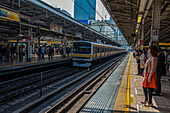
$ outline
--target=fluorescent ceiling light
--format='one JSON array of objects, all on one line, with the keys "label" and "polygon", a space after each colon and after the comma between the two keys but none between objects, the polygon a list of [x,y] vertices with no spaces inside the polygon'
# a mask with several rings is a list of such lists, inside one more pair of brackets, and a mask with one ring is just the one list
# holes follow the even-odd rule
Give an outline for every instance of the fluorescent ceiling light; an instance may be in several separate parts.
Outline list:
[{"label": "fluorescent ceiling light", "polygon": [[143,17],[139,16],[138,17],[137,23],[140,23],[142,18]]}]

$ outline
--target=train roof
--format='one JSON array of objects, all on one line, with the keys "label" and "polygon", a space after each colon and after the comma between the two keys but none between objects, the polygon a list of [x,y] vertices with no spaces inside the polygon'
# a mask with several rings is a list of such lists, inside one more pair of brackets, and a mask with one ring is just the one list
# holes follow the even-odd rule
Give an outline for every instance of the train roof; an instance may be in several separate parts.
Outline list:
[{"label": "train roof", "polygon": [[76,41],[73,43],[78,42],[83,42],[90,43],[94,45],[102,46],[109,47],[113,47],[119,49],[123,49],[123,48],[111,45],[98,43],[87,41]]}]

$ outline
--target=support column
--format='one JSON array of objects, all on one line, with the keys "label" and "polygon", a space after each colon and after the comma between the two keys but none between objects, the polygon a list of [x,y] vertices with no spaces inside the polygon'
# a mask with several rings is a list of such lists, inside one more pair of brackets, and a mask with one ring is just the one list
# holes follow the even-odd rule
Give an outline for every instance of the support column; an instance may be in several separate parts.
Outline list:
[{"label": "support column", "polygon": [[138,38],[138,49],[140,49],[140,38]]},{"label": "support column", "polygon": [[140,45],[140,49],[143,49],[143,45],[144,35],[144,21],[141,26],[141,36]]},{"label": "support column", "polygon": [[28,61],[31,61],[32,59],[32,28],[29,28],[28,31]]},{"label": "support column", "polygon": [[158,44],[159,40],[158,41],[159,36],[160,22],[160,0],[153,0],[153,4],[152,15],[152,21],[151,32],[151,36],[150,45],[156,45],[158,48]]},{"label": "support column", "polygon": [[140,34],[141,30],[139,28],[137,39],[137,48],[140,49],[140,42],[141,32]]}]

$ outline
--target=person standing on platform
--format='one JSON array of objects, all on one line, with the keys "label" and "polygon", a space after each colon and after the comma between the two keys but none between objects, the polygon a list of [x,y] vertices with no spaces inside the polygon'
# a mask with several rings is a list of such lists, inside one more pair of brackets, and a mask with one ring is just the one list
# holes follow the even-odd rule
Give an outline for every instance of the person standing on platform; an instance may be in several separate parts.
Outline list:
[{"label": "person standing on platform", "polygon": [[45,49],[42,45],[41,50],[41,51],[42,57],[41,55],[41,60],[44,60]]},{"label": "person standing on platform", "polygon": [[[157,46],[150,46],[149,50],[148,51],[149,55],[150,53],[150,57],[147,61],[145,65],[144,76],[145,77],[143,83],[142,83],[145,99],[145,100],[141,102],[142,104],[146,105],[148,103],[147,107],[148,105],[149,107],[153,106],[152,99],[152,94],[153,90],[157,88],[157,78],[156,71],[157,61],[158,51],[156,47]],[[148,98],[148,92],[149,94],[149,101]]]},{"label": "person standing on platform", "polygon": [[8,44],[6,48],[6,57],[7,61],[9,61],[10,49],[10,45]]},{"label": "person standing on platform", "polygon": [[41,47],[39,47],[38,52],[38,56],[40,60],[41,57]]},{"label": "person standing on platform", "polygon": [[49,50],[48,54],[50,60],[51,58],[52,60],[53,53],[54,51],[52,47],[50,45]]},{"label": "person standing on platform", "polygon": [[5,61],[6,63],[6,49],[4,44],[1,49],[1,53],[2,57],[1,62]]},{"label": "person standing on platform", "polygon": [[56,48],[54,46],[53,48],[53,56],[54,56],[56,52]]},{"label": "person standing on platform", "polygon": [[145,49],[146,59],[150,58],[149,57],[148,51],[149,50]]},{"label": "person standing on platform", "polygon": [[140,62],[140,74],[141,76],[144,70],[145,60],[146,57],[144,51],[140,50],[139,49],[140,58],[139,56]]},{"label": "person standing on platform", "polygon": [[15,54],[14,56],[15,52],[15,48],[14,45],[12,45],[11,50],[11,59],[12,61],[15,57]]},{"label": "person standing on platform", "polygon": [[153,95],[158,96],[160,95],[161,89],[161,84],[160,79],[161,81],[161,77],[164,73],[165,63],[165,56],[161,48],[159,48],[159,54],[157,58],[157,65],[156,69],[157,79],[157,88],[154,90]]},{"label": "person standing on platform", "polygon": [[163,52],[165,55],[165,75],[167,75],[168,67],[168,58],[169,54],[167,49],[164,49]]},{"label": "person standing on platform", "polygon": [[148,54],[146,50],[147,49],[144,49],[142,50],[145,56],[145,63],[147,60],[147,54]]},{"label": "person standing on platform", "polygon": [[138,65],[138,74],[136,75],[140,75],[140,55],[138,50],[136,50],[136,61]]},{"label": "person standing on platform", "polygon": [[135,50],[133,48],[133,55],[135,59]]},{"label": "person standing on platform", "polygon": [[58,54],[58,52],[59,48],[57,46],[56,51],[57,56]]}]

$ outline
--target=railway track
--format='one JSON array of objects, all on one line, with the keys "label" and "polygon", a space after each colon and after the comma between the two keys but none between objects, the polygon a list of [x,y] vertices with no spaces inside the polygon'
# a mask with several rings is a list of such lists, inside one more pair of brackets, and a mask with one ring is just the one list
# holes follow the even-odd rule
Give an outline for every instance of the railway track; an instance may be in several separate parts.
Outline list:
[{"label": "railway track", "polygon": [[[106,67],[109,63],[113,62],[117,62],[120,58],[115,58],[109,61],[108,61],[104,64],[99,64],[91,68],[91,72],[90,70],[88,73],[87,68],[75,68],[68,66],[63,67],[46,71],[43,72],[43,82],[42,86],[43,86],[42,90],[43,94],[41,98],[40,95],[40,90],[39,90],[41,86],[40,82],[41,78],[41,73],[32,74],[28,76],[24,76],[20,78],[0,83],[0,109],[2,109],[2,112],[6,112],[6,113],[15,111],[16,113],[21,112],[38,112],[43,108],[47,107],[48,106],[42,104],[44,103],[48,104],[53,103],[58,103],[60,102],[70,94],[81,87],[84,84],[90,80],[93,76],[97,74],[100,69],[101,71],[105,65]],[[15,106],[18,106],[18,111]],[[54,98],[56,101],[54,102]]]},{"label": "railway track", "polygon": [[[8,102],[8,101],[13,100],[31,92],[32,92],[40,88],[41,84],[40,83],[41,77],[41,73],[37,73],[28,76],[13,80],[1,83],[0,86],[0,105],[1,105]],[[62,79],[63,79],[67,76],[71,76],[73,74],[78,72],[82,70],[83,69],[74,69],[73,67],[69,67],[67,66],[65,67],[59,68],[46,71],[42,73],[43,75],[43,84],[42,84],[44,87]]]},{"label": "railway track", "polygon": [[62,67],[66,65],[72,65],[72,61],[70,60],[62,60],[60,61],[56,61],[44,62],[32,64],[28,64],[23,66],[10,67],[6,68],[2,68],[0,69],[1,77],[0,82],[8,81],[13,79],[18,78],[25,76],[32,75],[30,74],[38,73],[44,71],[50,70],[51,69],[55,69],[57,67]]},{"label": "railway track", "polygon": [[[120,56],[122,57],[117,58],[114,62],[109,64],[110,65],[106,64],[104,65],[107,66],[98,73],[93,76],[90,80],[85,83],[79,88],[73,92],[61,101],[55,105],[50,109],[45,113],[52,113],[56,112],[60,113],[71,112],[76,113],[80,111],[80,110],[86,103],[90,98],[104,82],[116,68],[121,62],[125,57]],[[80,101],[83,101],[83,103],[81,102],[78,103],[78,99],[79,100],[84,97],[86,97]],[[75,109],[71,109],[74,105],[76,106]],[[76,104],[77,103],[79,104]]]},{"label": "railway track", "polygon": [[[76,74],[67,80],[65,79],[61,86],[56,88],[56,89],[49,93],[44,95],[43,97],[36,100],[21,108],[15,111],[16,113],[23,112],[37,112],[44,107],[48,107],[42,103],[49,104],[49,106],[52,102],[57,103],[54,108],[53,106],[48,112],[57,112],[55,111],[65,112],[67,107],[66,108],[62,108],[61,106],[65,106],[75,97],[80,98],[83,93],[80,92],[84,91],[87,93],[90,91],[85,91],[85,89],[89,86],[87,85],[91,83],[96,84],[92,82],[95,81],[99,81],[96,79],[102,75],[105,75],[106,71],[107,72],[117,65],[118,61],[120,64],[122,57],[125,55],[121,55],[121,57],[115,58],[97,67],[90,69],[92,70],[86,73],[84,72],[77,74]],[[74,102],[78,100],[76,99],[75,98],[73,102],[70,106],[69,104],[68,110]],[[90,85],[89,87],[91,87]],[[55,102],[54,101],[55,98]],[[105,67],[107,68],[104,68]],[[77,96],[78,95],[80,96]]]}]

